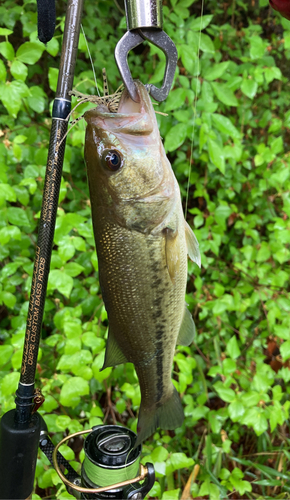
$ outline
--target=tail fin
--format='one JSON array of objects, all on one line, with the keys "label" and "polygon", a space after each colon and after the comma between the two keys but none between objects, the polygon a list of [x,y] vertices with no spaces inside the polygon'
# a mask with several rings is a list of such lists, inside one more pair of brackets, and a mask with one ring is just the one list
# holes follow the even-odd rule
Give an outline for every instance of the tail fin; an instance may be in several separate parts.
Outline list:
[{"label": "tail fin", "polygon": [[161,407],[157,408],[143,409],[141,404],[137,428],[138,432],[136,443],[134,447],[135,448],[154,433],[157,428],[159,427],[165,430],[172,430],[182,425],[184,418],[184,414],[179,395],[173,385],[173,391],[171,396]]}]

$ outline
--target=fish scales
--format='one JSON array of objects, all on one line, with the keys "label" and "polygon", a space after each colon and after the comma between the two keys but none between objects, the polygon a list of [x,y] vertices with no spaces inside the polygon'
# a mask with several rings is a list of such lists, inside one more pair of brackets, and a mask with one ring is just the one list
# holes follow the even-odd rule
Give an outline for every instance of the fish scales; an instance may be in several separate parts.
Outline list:
[{"label": "fish scales", "polygon": [[[171,365],[166,367],[163,362],[157,363],[163,357],[165,352],[170,348],[170,359],[175,350],[176,338],[176,329],[179,329],[184,306],[184,277],[187,273],[180,273],[180,278],[174,286],[168,273],[165,255],[165,240],[163,236],[147,236],[141,233],[136,234],[113,223],[107,223],[103,234],[96,229],[96,240],[100,269],[99,276],[110,324],[113,331],[118,331],[118,343],[122,352],[126,352],[127,361],[134,363],[141,387],[148,385],[155,391],[154,402],[160,401],[160,385],[171,390]],[[158,377],[146,380],[149,364]],[[134,335],[130,334],[134,328]],[[186,262],[184,257],[184,268]]]},{"label": "fish scales", "polygon": [[141,404],[138,422],[138,444],[152,434],[158,426],[168,430],[178,427],[183,422],[183,412],[180,399],[171,381],[172,363],[177,340],[187,346],[193,339],[194,323],[184,304],[187,275],[187,252],[199,264],[198,245],[193,234],[184,221],[179,188],[170,164],[166,157],[159,133],[154,111],[148,94],[144,86],[137,82],[141,104],[133,104],[125,90],[121,99],[118,113],[105,113],[98,109],[87,112],[85,118],[88,124],[86,134],[85,153],[91,198],[94,233],[99,264],[99,274],[100,284],[109,322],[109,332],[104,367],[116,365],[127,361],[134,363],[141,390]]}]

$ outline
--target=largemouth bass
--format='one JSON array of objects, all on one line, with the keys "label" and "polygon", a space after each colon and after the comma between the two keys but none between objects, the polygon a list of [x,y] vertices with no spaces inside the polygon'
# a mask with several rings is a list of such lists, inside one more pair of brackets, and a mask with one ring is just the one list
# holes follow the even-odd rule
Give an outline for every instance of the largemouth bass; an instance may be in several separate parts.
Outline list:
[{"label": "largemouth bass", "polygon": [[172,364],[176,344],[188,345],[192,342],[195,328],[192,317],[185,305],[185,294],[187,278],[187,255],[200,266],[200,256],[197,240],[184,218],[179,187],[162,145],[154,110],[147,90],[140,82],[136,82],[140,99],[139,103],[133,102],[125,89],[122,95],[117,113],[107,113],[104,105],[84,113],[87,124],[85,146],[85,155],[91,200],[93,224],[99,267],[99,277],[103,298],[108,315],[109,329],[104,368],[127,362],[133,362],[139,379],[141,394],[141,403],[139,412],[137,445],[154,433],[157,427],[173,430],[182,424],[184,416],[180,398],[171,380]]}]

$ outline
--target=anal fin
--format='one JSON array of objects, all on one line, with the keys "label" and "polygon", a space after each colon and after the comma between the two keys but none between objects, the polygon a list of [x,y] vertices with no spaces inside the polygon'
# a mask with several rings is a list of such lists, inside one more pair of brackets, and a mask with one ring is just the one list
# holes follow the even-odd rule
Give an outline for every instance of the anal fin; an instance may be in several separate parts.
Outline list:
[{"label": "anal fin", "polygon": [[188,254],[189,258],[194,262],[200,267],[201,267],[201,260],[198,241],[197,240],[192,230],[186,221],[184,221],[185,223],[185,231],[186,239]]},{"label": "anal fin", "polygon": [[106,348],[104,364],[101,370],[101,371],[108,367],[113,367],[120,364],[128,362],[127,361],[127,360],[116,341],[115,337],[111,329],[109,327],[109,330],[107,344]]},{"label": "anal fin", "polygon": [[195,328],[195,324],[191,314],[185,305],[183,318],[177,340],[177,344],[179,345],[188,346],[193,342],[196,330]]}]

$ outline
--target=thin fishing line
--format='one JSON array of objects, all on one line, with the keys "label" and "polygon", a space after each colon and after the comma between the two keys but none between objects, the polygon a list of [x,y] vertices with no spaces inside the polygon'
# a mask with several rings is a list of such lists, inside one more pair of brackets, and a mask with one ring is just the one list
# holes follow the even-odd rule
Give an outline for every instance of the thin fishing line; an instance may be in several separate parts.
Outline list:
[{"label": "thin fishing line", "polygon": [[[133,448],[131,448],[128,453],[125,461],[127,477],[127,480],[132,478],[129,478],[128,476],[128,471],[127,462],[131,453],[133,450]],[[140,455],[139,453],[139,456],[136,461],[137,463],[138,461],[138,468],[139,470]],[[138,489],[135,485],[131,483],[131,486],[134,490]]]},{"label": "thin fishing line", "polygon": [[187,212],[189,193],[190,181],[191,171],[191,167],[193,154],[193,150],[194,134],[196,117],[197,101],[198,78],[199,74],[199,64],[200,48],[201,40],[202,22],[204,6],[204,0],[202,0],[201,13],[200,25],[199,36],[198,44],[197,59],[197,66],[196,87],[195,92],[194,107],[193,126],[191,142],[190,158],[189,171],[187,186],[186,196],[185,217],[186,219]]},{"label": "thin fishing line", "polygon": [[92,68],[95,82],[95,84],[97,91],[99,98],[100,96],[100,94],[97,83],[96,75],[93,62],[90,51],[87,40],[82,23],[81,26],[82,32],[84,37],[88,52]]}]

